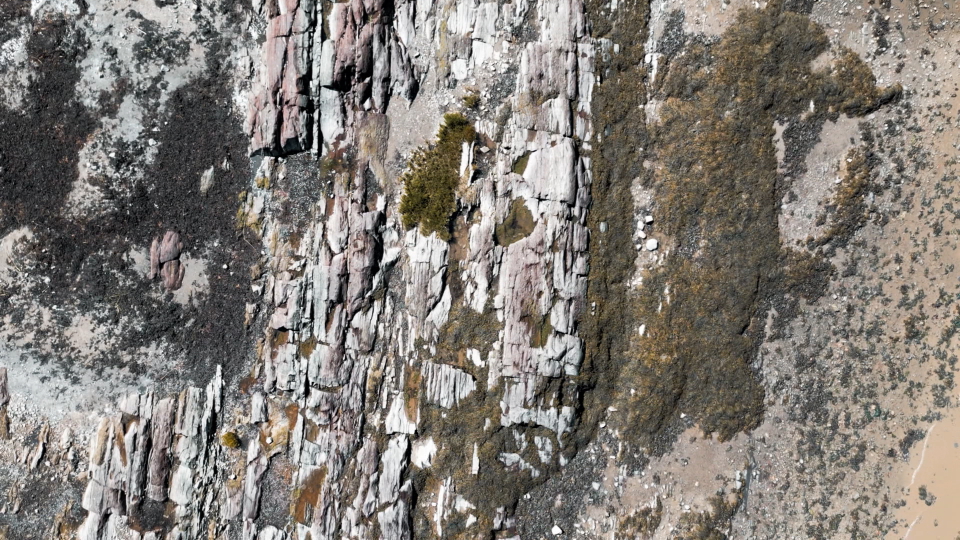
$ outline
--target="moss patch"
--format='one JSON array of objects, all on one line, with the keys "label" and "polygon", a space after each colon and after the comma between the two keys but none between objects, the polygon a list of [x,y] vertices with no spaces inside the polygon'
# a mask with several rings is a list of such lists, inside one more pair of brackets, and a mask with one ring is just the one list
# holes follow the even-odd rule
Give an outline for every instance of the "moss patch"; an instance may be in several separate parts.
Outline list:
[{"label": "moss patch", "polygon": [[661,523],[663,512],[663,503],[658,497],[656,501],[656,506],[644,508],[632,513],[621,521],[615,534],[616,540],[631,540],[641,538],[651,538]]},{"label": "moss patch", "polygon": [[[635,251],[630,234],[604,234],[599,232],[601,223],[607,223],[609,231],[632,231],[634,207],[629,179],[648,176],[642,164],[646,156],[641,149],[650,148],[645,113],[647,73],[644,62],[649,4],[642,2],[625,4],[617,18],[596,17],[593,21],[593,38],[605,38],[621,45],[620,53],[606,58],[598,56],[596,72],[607,74],[593,92],[594,132],[603,133],[603,144],[596,145],[588,152],[592,163],[592,205],[586,220],[591,232],[590,259],[586,305],[590,307],[580,324],[580,334],[585,343],[585,358],[577,384],[584,390],[582,412],[566,448],[574,450],[583,447],[593,439],[597,425],[607,414],[606,409],[615,395],[628,352],[630,336],[635,328],[635,294],[629,286],[635,267]],[[600,13],[606,8],[602,0],[587,0],[587,13]]]},{"label": "moss patch", "polygon": [[464,106],[468,109],[476,109],[480,102],[480,97],[478,93],[474,92],[463,97],[462,101]]},{"label": "moss patch", "polygon": [[523,175],[526,169],[529,159],[531,152],[526,152],[517,159],[514,163],[512,167],[512,172],[519,175]]},{"label": "moss patch", "polygon": [[449,113],[444,116],[444,123],[441,125],[436,143],[425,148],[421,147],[414,152],[409,164],[409,169],[401,178],[405,188],[400,204],[400,210],[404,226],[408,228],[419,226],[423,235],[437,233],[441,238],[449,239],[451,218],[456,210],[456,192],[460,180],[459,171],[462,143],[471,142],[476,138],[476,132],[467,118],[458,113]]},{"label": "moss patch", "polygon": [[535,225],[533,215],[526,206],[523,198],[517,198],[511,204],[510,211],[504,221],[495,227],[495,236],[497,243],[503,246],[508,246],[532,233]]},{"label": "moss patch", "polygon": [[221,444],[225,447],[233,449],[240,449],[242,442],[238,435],[234,432],[230,431],[231,432],[225,432],[221,437]]},{"label": "moss patch", "polygon": [[721,540],[729,538],[725,532],[730,530],[730,525],[734,515],[741,505],[742,499],[740,492],[734,491],[727,494],[714,495],[708,499],[710,510],[703,512],[690,512],[681,514],[674,537],[678,540]]},{"label": "moss patch", "polygon": [[867,222],[869,211],[864,199],[864,195],[875,182],[874,166],[878,159],[867,149],[863,147],[857,147],[849,151],[846,157],[843,177],[835,192],[827,211],[832,212],[832,219],[829,228],[823,238],[818,244],[831,242],[835,245],[845,245],[857,230]]},{"label": "moss patch", "polygon": [[[647,334],[635,343],[637,369],[630,371],[628,387],[641,390],[625,399],[634,405],[627,428],[641,435],[657,432],[680,410],[692,415],[705,431],[718,433],[724,439],[757,425],[762,420],[764,391],[750,364],[763,337],[763,322],[770,298],[779,295],[785,282],[780,263],[791,259],[782,255],[778,229],[778,182],[773,123],[777,119],[798,117],[813,102],[827,114],[861,114],[877,108],[885,94],[876,88],[869,68],[849,51],[842,51],[833,70],[811,71],[811,62],[829,47],[823,30],[803,15],[787,11],[775,3],[764,10],[744,10],[716,45],[693,44],[693,54],[678,56],[670,67],[662,88],[665,98],[655,136],[661,168],[651,183],[657,194],[658,213],[670,218],[662,221],[662,231],[676,242],[664,265],[647,275],[637,318],[647,326]],[[816,263],[805,259],[799,274],[819,268]]]}]

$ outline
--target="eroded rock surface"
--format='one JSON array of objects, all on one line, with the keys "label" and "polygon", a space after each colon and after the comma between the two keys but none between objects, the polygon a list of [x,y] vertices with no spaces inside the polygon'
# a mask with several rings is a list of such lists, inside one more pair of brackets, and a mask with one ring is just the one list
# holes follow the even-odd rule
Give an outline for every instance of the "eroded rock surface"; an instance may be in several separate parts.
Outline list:
[{"label": "eroded rock surface", "polygon": [[[925,534],[926,511],[952,535],[960,529],[943,509],[957,496],[916,455],[947,456],[950,447],[932,434],[952,429],[956,280],[953,197],[956,88],[949,54],[957,18],[950,7],[784,3],[751,3],[425,0],[259,0],[249,3],[124,0],[0,2],[0,437],[0,538],[320,540],[339,538],[875,538]],[[403,172],[420,165],[452,184],[447,230],[427,236],[402,224]],[[416,148],[432,145],[449,112],[477,132],[430,168]]]}]

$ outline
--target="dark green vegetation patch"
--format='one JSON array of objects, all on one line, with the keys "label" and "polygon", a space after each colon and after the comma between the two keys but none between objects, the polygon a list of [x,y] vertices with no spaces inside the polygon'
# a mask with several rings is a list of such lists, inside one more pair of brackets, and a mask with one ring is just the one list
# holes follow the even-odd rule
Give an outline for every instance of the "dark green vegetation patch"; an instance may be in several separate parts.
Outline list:
[{"label": "dark green vegetation patch", "polygon": [[405,188],[399,207],[402,217],[403,225],[408,228],[419,226],[422,234],[427,235],[435,232],[443,239],[449,239],[451,218],[456,210],[456,192],[460,179],[459,170],[463,143],[469,143],[475,140],[476,133],[472,125],[466,117],[458,113],[449,113],[444,115],[444,123],[441,125],[436,143],[425,148],[418,148],[411,158],[408,171],[401,178]]}]

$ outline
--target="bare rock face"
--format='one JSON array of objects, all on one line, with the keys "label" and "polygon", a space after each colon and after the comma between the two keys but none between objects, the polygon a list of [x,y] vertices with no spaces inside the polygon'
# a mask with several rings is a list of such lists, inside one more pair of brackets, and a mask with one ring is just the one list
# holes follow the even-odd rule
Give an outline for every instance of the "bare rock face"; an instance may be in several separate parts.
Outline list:
[{"label": "bare rock face", "polygon": [[391,0],[368,2],[360,0],[344,3],[331,3],[326,17],[319,16],[318,3],[313,0],[260,0],[255,7],[267,19],[266,38],[262,51],[262,65],[249,108],[246,129],[251,136],[251,153],[278,156],[310,150],[325,154],[335,140],[351,134],[344,128],[354,123],[354,110],[385,112],[391,95],[399,95],[410,101],[419,86],[406,49],[398,37],[392,19],[395,8]]},{"label": "bare rock face", "polygon": [[10,430],[8,412],[7,410],[10,402],[10,397],[7,385],[8,385],[7,368],[0,368],[0,439],[10,439]]},{"label": "bare rock face", "polygon": [[205,389],[189,388],[174,398],[159,399],[152,393],[129,396],[120,402],[120,416],[102,418],[90,444],[89,479],[81,504],[88,513],[78,532],[78,538],[92,540],[112,537],[112,532],[129,517],[139,514],[143,505],[170,501],[175,505],[174,522],[168,534],[196,538],[201,533],[204,516],[210,514],[217,486],[219,446],[215,441],[223,393],[223,381],[219,370]]}]

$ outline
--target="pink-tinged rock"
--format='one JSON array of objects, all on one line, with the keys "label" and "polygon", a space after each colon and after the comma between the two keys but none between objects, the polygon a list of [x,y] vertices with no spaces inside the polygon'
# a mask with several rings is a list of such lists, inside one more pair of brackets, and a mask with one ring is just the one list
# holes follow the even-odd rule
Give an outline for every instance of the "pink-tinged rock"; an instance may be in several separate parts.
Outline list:
[{"label": "pink-tinged rock", "polygon": [[330,38],[331,42],[338,42],[344,35],[349,25],[352,26],[352,18],[349,4],[343,3],[334,3],[330,9],[330,14],[328,19]]},{"label": "pink-tinged rock", "polygon": [[374,13],[382,13],[384,6],[384,0],[362,0],[363,6],[367,14]]},{"label": "pink-tinged rock", "polygon": [[377,29],[375,25],[368,24],[361,27],[353,52],[355,55],[356,78],[365,78],[371,74],[373,66],[373,46],[374,34]]},{"label": "pink-tinged rock", "polygon": [[177,260],[173,260],[163,264],[161,271],[161,277],[164,287],[170,290],[176,290],[181,287],[183,279],[185,273],[185,269],[181,263]]},{"label": "pink-tinged rock", "polygon": [[280,139],[280,146],[284,153],[294,153],[302,151],[306,149],[303,144],[305,124],[303,122],[305,113],[304,109],[295,104],[285,104],[282,110],[282,115]]},{"label": "pink-tinged rock", "polygon": [[365,20],[366,11],[362,0],[351,0],[350,5],[351,9],[351,13],[355,22],[359,22]]},{"label": "pink-tinged rock", "polygon": [[351,20],[343,29],[340,39],[336,43],[336,48],[333,73],[334,86],[340,88],[348,88],[350,85],[350,75],[356,63],[356,57],[357,55],[355,43],[356,40],[355,29]]},{"label": "pink-tinged rock", "polygon": [[158,238],[155,238],[151,244],[150,253],[150,270],[148,274],[148,279],[153,280],[159,275],[160,267],[159,256],[160,258],[160,242]]},{"label": "pink-tinged rock", "polygon": [[159,263],[163,264],[174,259],[178,259],[183,248],[183,243],[180,238],[179,234],[173,231],[167,231],[164,235],[159,247]]},{"label": "pink-tinged rock", "polygon": [[292,13],[297,11],[299,4],[299,0],[279,0],[278,3],[281,13]]},{"label": "pink-tinged rock", "polygon": [[312,4],[307,6],[293,0],[280,0],[280,14],[269,20],[262,52],[263,66],[260,79],[254,90],[245,127],[251,138],[251,152],[272,155],[283,155],[300,152],[309,148],[312,129],[310,118],[310,82],[307,75],[312,64],[311,51],[311,36],[315,24]]},{"label": "pink-tinged rock", "polygon": [[261,90],[260,95],[264,97],[264,102],[272,102],[271,98],[277,91],[280,87],[283,75],[286,51],[287,49],[287,39],[284,37],[273,37],[268,39],[264,46],[263,58],[265,69],[265,76]]},{"label": "pink-tinged rock", "polygon": [[253,98],[246,127],[251,136],[251,148],[253,152],[273,148],[278,135],[280,123],[280,111],[274,104],[272,100],[273,94],[264,93]]},{"label": "pink-tinged rock", "polygon": [[279,38],[288,38],[291,34],[296,14],[292,13],[288,13],[279,16],[271,20],[268,24],[266,31],[267,40]]}]

